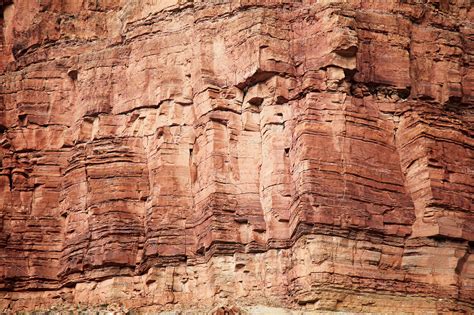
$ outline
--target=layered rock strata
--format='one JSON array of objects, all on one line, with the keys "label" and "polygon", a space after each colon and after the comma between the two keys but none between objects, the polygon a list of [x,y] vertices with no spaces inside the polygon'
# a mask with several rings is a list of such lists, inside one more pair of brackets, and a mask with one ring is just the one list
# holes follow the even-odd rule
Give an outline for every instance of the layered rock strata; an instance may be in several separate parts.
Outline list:
[{"label": "layered rock strata", "polygon": [[410,312],[474,312],[474,137],[474,10],[469,0],[329,1],[305,0],[145,1],[1,0],[0,93],[0,309],[7,311],[62,309],[82,307],[142,311],[234,309],[263,305],[298,311]]}]

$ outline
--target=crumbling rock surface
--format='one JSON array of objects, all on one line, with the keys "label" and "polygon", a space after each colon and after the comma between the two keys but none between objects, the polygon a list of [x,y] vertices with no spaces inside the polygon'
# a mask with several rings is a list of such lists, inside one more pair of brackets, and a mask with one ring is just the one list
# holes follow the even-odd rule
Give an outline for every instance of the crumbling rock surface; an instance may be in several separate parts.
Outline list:
[{"label": "crumbling rock surface", "polygon": [[232,0],[214,1],[168,0],[153,1],[1,0],[0,97],[0,308],[3,312],[78,308],[133,310],[143,312],[178,310],[240,313],[250,310],[330,311],[421,313],[436,312],[474,313],[474,137],[474,10],[469,0],[318,0]]}]

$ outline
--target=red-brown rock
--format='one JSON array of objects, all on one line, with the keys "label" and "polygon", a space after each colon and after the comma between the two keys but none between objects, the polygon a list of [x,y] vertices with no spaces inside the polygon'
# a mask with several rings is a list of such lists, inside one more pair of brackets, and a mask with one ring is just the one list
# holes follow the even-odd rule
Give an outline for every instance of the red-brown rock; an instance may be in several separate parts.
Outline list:
[{"label": "red-brown rock", "polygon": [[153,312],[179,310],[220,314],[332,311],[387,313],[474,312],[474,10],[469,0],[398,1],[324,0],[247,0],[205,1],[179,0],[152,1],[0,0],[0,163],[0,308],[1,312],[44,310],[96,310]]}]

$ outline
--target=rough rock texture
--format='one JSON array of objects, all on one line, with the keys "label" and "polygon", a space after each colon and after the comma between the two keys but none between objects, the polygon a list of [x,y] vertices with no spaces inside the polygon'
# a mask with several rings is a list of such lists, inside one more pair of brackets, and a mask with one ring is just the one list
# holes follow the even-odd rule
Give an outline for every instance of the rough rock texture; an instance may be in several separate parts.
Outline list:
[{"label": "rough rock texture", "polygon": [[265,313],[314,311],[401,312],[474,312],[474,10],[469,0],[223,0],[219,1],[165,0],[120,1],[116,0],[2,0],[0,63],[0,310],[9,311],[81,308],[150,311],[176,310]]}]

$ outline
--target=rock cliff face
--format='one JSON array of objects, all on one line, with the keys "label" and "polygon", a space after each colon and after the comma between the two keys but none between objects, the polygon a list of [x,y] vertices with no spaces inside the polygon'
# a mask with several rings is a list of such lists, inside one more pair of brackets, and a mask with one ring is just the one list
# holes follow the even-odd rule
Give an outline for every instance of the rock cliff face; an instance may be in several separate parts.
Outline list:
[{"label": "rock cliff face", "polygon": [[0,0],[2,9],[0,43],[0,310],[9,311],[81,308],[150,311],[181,310],[227,312],[257,312],[252,307],[263,305],[283,311],[428,312],[474,312],[474,9],[469,0],[297,0],[225,0],[217,1],[161,0],[126,1],[104,0]]}]

